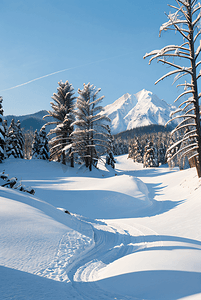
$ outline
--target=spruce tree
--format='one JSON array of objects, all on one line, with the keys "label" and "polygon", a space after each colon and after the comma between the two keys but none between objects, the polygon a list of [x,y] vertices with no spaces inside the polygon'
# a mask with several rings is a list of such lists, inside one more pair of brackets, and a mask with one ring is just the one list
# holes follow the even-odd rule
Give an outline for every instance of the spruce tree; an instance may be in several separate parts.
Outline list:
[{"label": "spruce tree", "polygon": [[83,90],[79,89],[78,90],[79,95],[77,99],[75,114],[76,116],[76,121],[72,124],[75,126],[75,130],[72,134],[73,142],[73,153],[77,153],[81,160],[90,171],[92,170],[92,165],[96,166],[99,156],[105,154],[110,147],[108,138],[109,136],[107,124],[111,120],[103,114],[100,114],[103,110],[102,106],[98,106],[104,97],[97,98],[97,94],[99,93],[100,89],[96,89],[93,85],[88,84],[84,84]]},{"label": "spruce tree", "polygon": [[133,146],[133,150],[132,157],[134,161],[134,162],[141,163],[143,162],[143,151],[142,146],[138,139],[139,138],[136,138],[134,143]]},{"label": "spruce tree", "polygon": [[38,157],[39,159],[48,160],[49,158],[49,152],[48,139],[46,134],[45,127],[42,127],[39,133],[39,152]]},{"label": "spruce tree", "polygon": [[17,154],[18,158],[24,158],[24,136],[22,132],[21,125],[20,121],[18,120],[16,124],[17,130],[17,142],[18,140],[17,149]]},{"label": "spruce tree", "polygon": [[0,97],[0,164],[4,159],[5,158],[4,155],[5,139],[5,129],[3,125],[3,112],[2,103],[3,99],[4,98]]},{"label": "spruce tree", "polygon": [[146,167],[158,167],[158,164],[157,151],[152,142],[149,141],[148,140],[144,150],[143,162],[143,166]]},{"label": "spruce tree", "polygon": [[33,159],[38,158],[40,149],[39,146],[40,142],[39,137],[37,130],[37,128],[34,133],[34,136],[32,146],[32,153],[31,155]]},{"label": "spruce tree", "polygon": [[158,150],[158,164],[161,165],[166,163],[166,150],[165,146],[163,142],[161,142],[159,147]]},{"label": "spruce tree", "polygon": [[9,125],[8,132],[6,138],[6,156],[9,157],[20,158],[24,158],[24,139],[20,124],[20,121],[17,121],[17,123],[14,122],[14,119],[12,119],[11,122],[10,127]]},{"label": "spruce tree", "polygon": [[[44,116],[44,118],[49,117],[53,117],[55,121],[49,122],[44,125],[46,126],[54,124],[55,128],[50,130],[48,136],[52,136],[52,138],[49,142],[50,154],[50,159],[53,160],[61,161],[61,159],[65,154],[64,148],[72,143],[71,138],[71,134],[73,130],[72,122],[74,121],[74,116],[72,112],[74,105],[74,101],[76,97],[74,97],[74,90],[71,84],[67,80],[64,84],[61,80],[60,82],[58,82],[59,86],[57,89],[57,93],[53,94],[52,98],[55,102],[50,102],[52,107],[52,111],[48,111],[48,115]],[[71,165],[73,165],[72,159],[74,158],[71,155]],[[63,163],[67,158],[63,157]]]}]

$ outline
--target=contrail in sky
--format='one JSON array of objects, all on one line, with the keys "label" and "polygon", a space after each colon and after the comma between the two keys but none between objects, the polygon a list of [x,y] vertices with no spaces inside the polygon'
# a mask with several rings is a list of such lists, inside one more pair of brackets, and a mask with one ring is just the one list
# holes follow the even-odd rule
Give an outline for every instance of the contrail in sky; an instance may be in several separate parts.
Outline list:
[{"label": "contrail in sky", "polygon": [[100,62],[109,60],[111,59],[120,57],[125,56],[131,54],[129,53],[121,55],[120,55],[104,59],[100,60],[85,64],[74,67],[68,68],[51,73],[37,78],[31,80],[21,84],[5,89],[0,91],[1,92],[2,92],[14,89],[28,84],[50,76],[60,73],[70,70],[78,68],[85,66],[86,66]]}]

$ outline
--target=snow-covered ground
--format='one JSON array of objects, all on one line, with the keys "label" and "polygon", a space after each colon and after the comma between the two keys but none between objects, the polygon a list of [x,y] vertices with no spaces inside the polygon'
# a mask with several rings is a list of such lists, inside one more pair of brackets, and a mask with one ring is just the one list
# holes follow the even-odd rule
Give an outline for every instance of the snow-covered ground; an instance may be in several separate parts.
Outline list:
[{"label": "snow-covered ground", "polygon": [[[201,299],[201,182],[197,177],[195,169],[189,169],[184,171],[170,170],[166,167],[143,169],[141,164],[135,164],[125,156],[118,156],[115,170],[106,168],[101,161],[99,170],[95,169],[91,172],[83,168],[78,170],[56,163],[37,160],[8,159],[1,166],[10,177],[16,176],[27,186],[32,186],[36,191],[34,196],[21,192],[5,188],[0,188],[0,299],[43,299],[47,300],[74,299],[82,300],[119,299],[196,300]],[[64,213],[64,209],[70,211],[71,215]]]}]

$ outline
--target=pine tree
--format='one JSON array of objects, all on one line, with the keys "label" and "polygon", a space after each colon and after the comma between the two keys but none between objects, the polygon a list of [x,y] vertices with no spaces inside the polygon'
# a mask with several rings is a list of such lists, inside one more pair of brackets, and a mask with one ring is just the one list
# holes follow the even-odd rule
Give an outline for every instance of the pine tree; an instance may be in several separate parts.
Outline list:
[{"label": "pine tree", "polygon": [[115,139],[113,147],[113,151],[114,155],[119,155],[128,154],[128,147],[129,149],[128,142],[124,140],[123,140],[120,138],[116,139]]},{"label": "pine tree", "polygon": [[152,142],[148,141],[147,140],[147,145],[145,146],[143,160],[143,166],[146,167],[158,167],[158,164],[157,151]]},{"label": "pine tree", "polygon": [[39,133],[39,153],[38,157],[39,159],[48,160],[49,158],[49,154],[48,139],[46,134],[45,127],[42,127]]},{"label": "pine tree", "polygon": [[32,146],[32,151],[31,155],[33,159],[38,158],[40,149],[39,147],[40,141],[39,136],[37,130],[37,128],[34,133],[34,136]]},{"label": "pine tree", "polygon": [[[196,158],[196,166],[198,177],[201,177],[201,134],[200,115],[199,100],[200,96],[198,92],[198,80],[201,76],[200,67],[201,61],[197,61],[201,50],[201,45],[200,40],[198,43],[198,38],[201,33],[200,27],[201,9],[201,4],[196,0],[176,0],[177,6],[169,5],[175,12],[171,13],[167,16],[169,20],[160,27],[160,32],[168,30],[174,30],[179,33],[183,40],[181,45],[169,45],[160,50],[155,50],[145,55],[144,58],[152,56],[149,62],[150,64],[153,59],[155,59],[174,68],[175,69],[162,76],[156,83],[171,75],[175,75],[175,82],[184,76],[190,77],[190,81],[177,85],[184,87],[184,91],[179,95],[175,101],[177,101],[183,97],[190,96],[187,100],[185,98],[173,115],[177,115],[171,119],[181,118],[180,122],[172,132],[172,136],[176,132],[180,132],[182,135],[181,139],[177,140],[166,152],[172,152],[173,148],[176,150],[174,155],[171,155],[170,159],[174,159],[181,151],[184,156],[188,156],[189,160]],[[187,145],[182,142],[190,140],[188,139],[194,139],[194,142]],[[180,62],[184,61],[184,65],[176,64],[175,59],[179,58]],[[186,126],[191,130],[184,134],[183,130]]]},{"label": "pine tree", "polygon": [[[74,105],[74,101],[75,99],[74,94],[74,90],[71,84],[67,80],[64,84],[61,80],[57,89],[57,93],[53,94],[52,98],[55,102],[51,102],[52,111],[48,111],[48,115],[44,116],[44,118],[49,117],[53,117],[56,121],[46,123],[45,126],[56,124],[55,128],[50,130],[48,136],[53,136],[49,142],[50,154],[50,159],[60,161],[62,160],[65,164],[66,159],[65,154],[65,147],[72,144],[71,138],[71,134],[73,130],[72,122],[74,121],[74,116],[72,112]],[[73,166],[73,156],[71,156],[71,166]],[[63,160],[62,158],[63,155]]]},{"label": "pine tree", "polygon": [[158,150],[158,164],[161,165],[166,163],[166,150],[165,146],[163,142],[161,142],[159,147]]},{"label": "pine tree", "polygon": [[5,129],[3,125],[3,112],[2,103],[3,99],[4,98],[0,97],[0,164],[4,159],[4,155],[5,139]]},{"label": "pine tree", "polygon": [[24,158],[24,137],[22,132],[21,125],[20,121],[18,120],[16,124],[17,130],[17,138],[18,142],[17,147],[17,154],[18,158]]},{"label": "pine tree", "polygon": [[109,125],[106,125],[108,133],[108,146],[109,146],[107,150],[106,159],[106,163],[107,165],[111,165],[113,169],[114,168],[115,168],[114,150],[114,138],[111,133],[111,130]]},{"label": "pine tree", "polygon": [[133,161],[138,163],[142,163],[143,161],[143,151],[142,146],[138,139],[139,138],[136,138],[133,144],[130,146],[129,157],[133,158]]},{"label": "pine tree", "polygon": [[100,112],[104,109],[100,106],[96,106],[103,100],[104,96],[97,98],[97,95],[100,90],[89,84],[84,84],[84,90],[78,89],[78,93],[79,95],[77,99],[75,114],[76,114],[76,121],[72,124],[75,126],[75,130],[72,134],[73,142],[73,153],[77,153],[81,160],[90,171],[92,170],[92,165],[96,166],[99,157],[105,153],[106,153],[109,147],[108,135],[108,131],[106,122],[111,120],[105,116]]},{"label": "pine tree", "polygon": [[7,157],[22,158],[24,158],[24,139],[20,124],[20,121],[17,121],[17,123],[14,122],[14,120],[13,118],[9,127],[6,139],[6,153]]},{"label": "pine tree", "polygon": [[31,159],[32,157],[32,149],[34,137],[34,132],[32,130],[28,130],[24,132],[24,155],[25,159]]}]

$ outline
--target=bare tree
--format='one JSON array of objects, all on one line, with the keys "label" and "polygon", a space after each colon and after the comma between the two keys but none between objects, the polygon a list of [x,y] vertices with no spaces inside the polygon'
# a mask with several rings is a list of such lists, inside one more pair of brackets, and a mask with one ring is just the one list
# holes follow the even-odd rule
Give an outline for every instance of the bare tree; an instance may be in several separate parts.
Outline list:
[{"label": "bare tree", "polygon": [[[155,50],[145,55],[143,58],[150,57],[149,64],[155,59],[162,63],[175,68],[154,82],[156,84],[168,76],[175,75],[174,82],[187,75],[188,79],[184,82],[177,85],[184,87],[184,91],[175,99],[175,102],[183,97],[183,102],[179,105],[177,110],[172,115],[172,119],[167,123],[180,117],[178,124],[171,133],[172,135],[179,132],[181,134],[181,138],[168,149],[169,153],[172,149],[177,148],[176,153],[169,158],[172,159],[178,154],[182,153],[182,156],[188,156],[189,160],[195,159],[198,177],[201,177],[201,133],[200,122],[199,99],[201,96],[198,92],[198,80],[201,76],[200,67],[201,63],[198,59],[201,49],[201,40],[197,41],[201,33],[200,25],[201,11],[201,4],[195,0],[176,0],[176,6],[172,5],[168,5],[175,11],[167,15],[168,21],[161,26],[159,36],[163,30],[173,30],[179,33],[183,39],[183,42],[180,46],[176,45],[169,45],[159,50]],[[177,57],[183,62],[183,66],[174,62]],[[189,142],[190,143],[184,143],[184,141]]]}]

